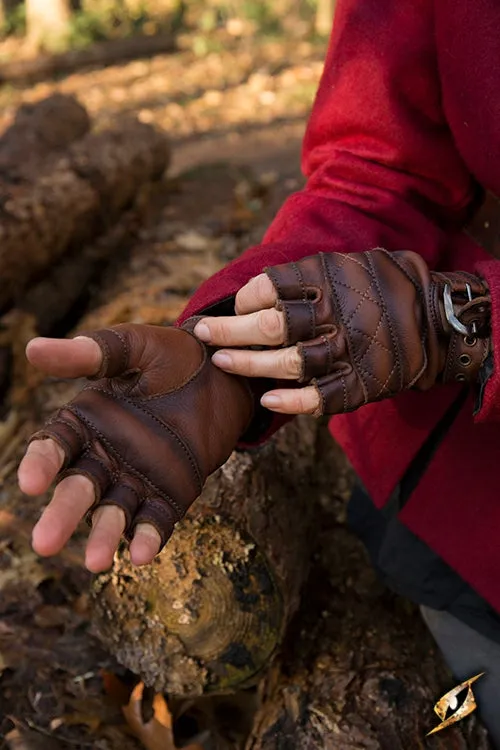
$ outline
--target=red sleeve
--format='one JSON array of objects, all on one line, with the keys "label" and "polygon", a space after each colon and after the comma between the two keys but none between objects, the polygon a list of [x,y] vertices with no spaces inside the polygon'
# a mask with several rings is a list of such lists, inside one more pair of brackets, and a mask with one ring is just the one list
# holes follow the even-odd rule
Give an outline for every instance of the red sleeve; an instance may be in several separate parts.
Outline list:
[{"label": "red sleeve", "polygon": [[338,0],[335,22],[324,71],[304,142],[303,168],[308,179],[307,186],[284,204],[260,245],[250,249],[199,288],[182,316],[182,320],[236,293],[252,277],[270,265],[296,260],[318,252],[357,252],[381,246],[390,250],[403,249],[418,251],[433,268],[453,257],[449,244],[468,215],[476,186],[453,142],[443,109],[438,71],[432,0]]},{"label": "red sleeve", "polygon": [[453,143],[442,108],[436,57],[432,0],[338,0],[335,22],[324,71],[304,142],[303,168],[308,180],[305,189],[291,197],[281,209],[260,245],[249,249],[235,261],[202,285],[192,298],[182,320],[233,294],[251,278],[269,265],[296,260],[319,251],[355,252],[381,246],[391,249],[411,249],[419,252],[433,266],[438,263],[447,240],[445,227],[460,224],[472,197],[473,183]]}]

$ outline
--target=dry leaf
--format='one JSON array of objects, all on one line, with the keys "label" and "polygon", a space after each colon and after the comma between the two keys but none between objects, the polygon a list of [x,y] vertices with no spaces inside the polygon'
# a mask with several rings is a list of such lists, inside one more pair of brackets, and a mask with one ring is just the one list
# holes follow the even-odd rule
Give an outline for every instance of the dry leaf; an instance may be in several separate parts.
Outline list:
[{"label": "dry leaf", "polygon": [[114,705],[122,707],[127,705],[130,700],[132,691],[130,687],[128,686],[113,673],[103,669],[100,674],[103,682],[104,689],[106,694]]},{"label": "dry leaf", "polygon": [[[153,702],[153,719],[147,723],[143,723],[142,712],[142,701],[144,690],[144,683],[140,682],[133,690],[129,703],[121,709],[132,732],[144,745],[145,750],[177,750],[174,741],[172,729],[172,717],[166,702],[161,694],[156,695]],[[185,750],[204,750],[200,745],[191,745]]]},{"label": "dry leaf", "polygon": [[87,714],[77,712],[70,714],[66,714],[60,717],[53,719],[50,723],[51,730],[55,730],[62,726],[77,726],[79,725],[87,727],[91,733],[96,733],[101,725],[101,720],[99,717],[92,714]]}]

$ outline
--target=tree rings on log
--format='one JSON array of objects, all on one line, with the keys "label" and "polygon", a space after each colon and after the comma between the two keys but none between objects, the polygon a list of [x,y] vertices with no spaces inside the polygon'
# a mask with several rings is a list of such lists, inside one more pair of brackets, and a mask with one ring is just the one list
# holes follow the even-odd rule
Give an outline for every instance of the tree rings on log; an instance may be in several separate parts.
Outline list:
[{"label": "tree rings on log", "polygon": [[137,572],[124,554],[109,575],[101,576],[95,589],[100,635],[113,641],[112,649],[117,658],[158,690],[181,695],[195,695],[201,692],[222,692],[254,682],[264,664],[268,663],[282,635],[283,609],[282,597],[267,560],[250,538],[245,539],[231,522],[216,516],[204,520],[188,519],[182,522],[164,554],[160,555],[152,566]]}]

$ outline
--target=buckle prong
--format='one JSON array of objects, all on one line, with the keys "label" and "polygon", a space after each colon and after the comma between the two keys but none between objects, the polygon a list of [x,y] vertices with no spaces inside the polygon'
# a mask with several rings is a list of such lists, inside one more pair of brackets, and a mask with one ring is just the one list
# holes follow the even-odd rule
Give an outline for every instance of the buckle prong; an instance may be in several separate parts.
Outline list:
[{"label": "buckle prong", "polygon": [[[446,284],[444,288],[443,298],[445,314],[447,320],[451,327],[458,333],[464,336],[474,336],[477,332],[477,328],[476,323],[473,322],[469,327],[463,324],[455,314],[450,285]],[[469,283],[466,283],[466,290],[469,301],[473,300],[472,290]]]}]

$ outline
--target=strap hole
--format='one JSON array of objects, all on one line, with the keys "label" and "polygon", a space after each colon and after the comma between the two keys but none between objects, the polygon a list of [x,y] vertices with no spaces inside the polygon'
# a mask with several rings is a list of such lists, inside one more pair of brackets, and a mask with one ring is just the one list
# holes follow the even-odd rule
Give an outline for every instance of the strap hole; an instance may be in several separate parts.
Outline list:
[{"label": "strap hole", "polygon": [[471,357],[467,354],[462,354],[459,358],[460,363],[465,367],[468,367],[471,363],[472,362]]},{"label": "strap hole", "polygon": [[459,382],[463,382],[467,379],[466,378],[465,374],[461,373],[459,373],[455,376],[455,380]]},{"label": "strap hole", "polygon": [[465,336],[464,339],[464,343],[469,347],[474,347],[477,343],[477,338],[469,336]]}]

